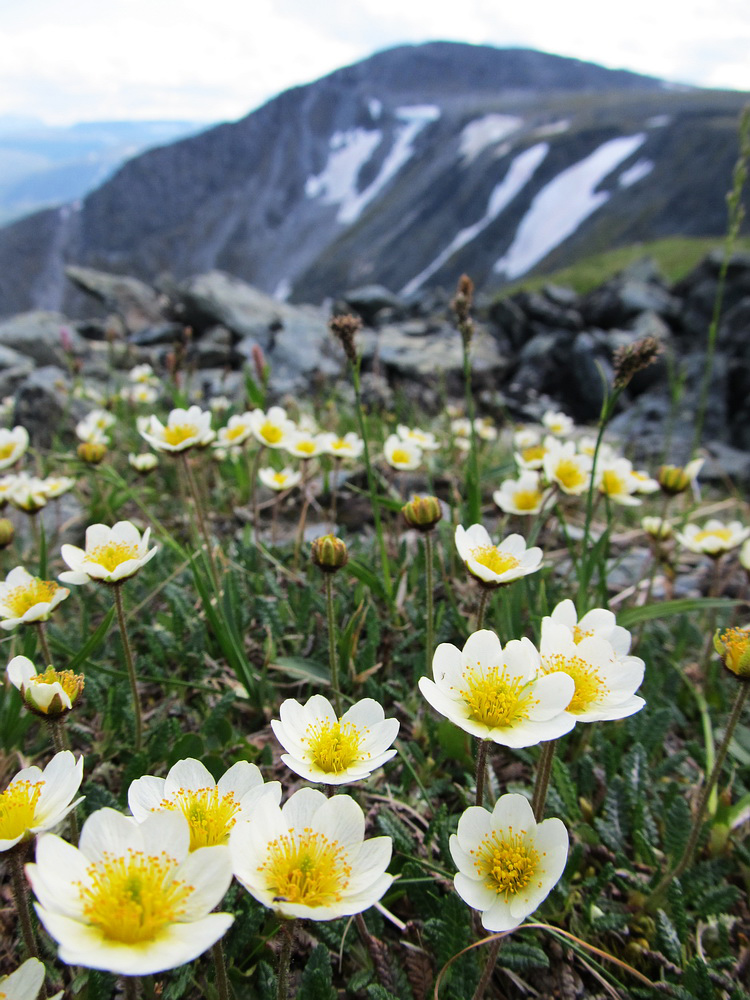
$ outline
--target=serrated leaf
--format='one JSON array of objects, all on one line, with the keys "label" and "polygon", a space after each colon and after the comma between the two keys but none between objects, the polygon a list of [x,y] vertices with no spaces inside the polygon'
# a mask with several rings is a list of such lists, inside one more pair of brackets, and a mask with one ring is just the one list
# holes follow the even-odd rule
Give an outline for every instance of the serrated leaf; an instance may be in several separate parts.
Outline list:
[{"label": "serrated leaf", "polygon": [[682,948],[680,938],[676,928],[663,909],[658,909],[656,916],[657,930],[660,947],[666,956],[674,963],[678,965],[682,963]]},{"label": "serrated leaf", "polygon": [[307,962],[301,977],[296,1000],[335,1000],[337,993],[332,984],[332,972],[330,958],[327,947],[319,943],[314,949]]}]

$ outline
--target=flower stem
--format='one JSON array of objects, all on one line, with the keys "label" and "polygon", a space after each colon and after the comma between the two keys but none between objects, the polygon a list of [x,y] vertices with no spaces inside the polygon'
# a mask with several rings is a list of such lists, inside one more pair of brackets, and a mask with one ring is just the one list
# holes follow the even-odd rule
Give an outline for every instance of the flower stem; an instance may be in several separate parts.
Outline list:
[{"label": "flower stem", "polygon": [[653,909],[673,880],[680,877],[692,862],[701,831],[706,808],[721,771],[733,733],[739,719],[750,689],[750,684],[742,681],[739,686],[731,712],[725,728],[724,736],[717,752],[713,767],[704,787],[695,815],[690,835],[680,860],[672,871],[667,873],[657,885],[648,901],[648,908]]},{"label": "flower stem", "polygon": [[122,584],[117,583],[114,588],[115,603],[125,658],[132,696],[135,719],[135,748],[136,752],[140,751],[142,744],[142,713],[137,684],[137,679],[131,646],[129,641],[121,591]]},{"label": "flower stem", "polygon": [[212,578],[217,594],[220,588],[218,572],[214,558],[212,546],[203,512],[201,500],[186,450],[181,455],[190,493],[192,497],[199,530],[205,544]]},{"label": "flower stem", "polygon": [[425,608],[426,624],[425,635],[426,657],[426,675],[430,677],[434,640],[434,597],[433,590],[434,586],[433,569],[433,542],[431,530],[423,533],[425,552],[426,582],[426,595]]},{"label": "flower stem", "polygon": [[484,1000],[486,991],[494,971],[500,949],[505,939],[499,936],[493,943],[490,948],[482,974],[476,989],[471,1000]]},{"label": "flower stem", "polygon": [[255,540],[257,541],[259,528],[259,518],[257,488],[257,480],[259,467],[262,454],[265,446],[261,445],[256,451],[253,460],[250,473],[250,490],[251,492],[250,501],[252,509],[252,523]]},{"label": "flower stem", "polygon": [[556,747],[556,740],[551,740],[543,743],[538,765],[536,781],[532,801],[532,809],[537,822],[541,822],[543,818],[549,784],[552,771],[552,764]]},{"label": "flower stem", "polygon": [[483,628],[484,618],[490,592],[490,587],[481,587],[481,594],[477,612],[476,626],[475,630],[478,631]]},{"label": "flower stem", "polygon": [[53,662],[46,634],[45,626],[43,621],[40,620],[36,622],[39,641],[43,655],[45,668],[52,665]]},{"label": "flower stem", "polygon": [[219,1000],[229,1000],[230,996],[226,965],[223,948],[220,939],[214,945],[212,950],[216,974],[216,986]]},{"label": "flower stem", "polygon": [[308,484],[310,463],[308,459],[303,462],[303,471],[301,484],[301,488],[303,495],[303,501],[295,539],[294,556],[293,564],[295,571],[298,569],[301,548],[304,536],[307,514],[310,504],[310,497]]},{"label": "flower stem", "polygon": [[25,876],[23,862],[27,847],[26,842],[21,842],[8,852],[11,871],[13,891],[17,913],[21,927],[24,944],[29,957],[39,958],[39,952],[37,947],[32,924],[28,900],[28,887]]},{"label": "flower stem", "polygon": [[276,1000],[289,1000],[289,986],[291,958],[295,926],[295,920],[284,920],[281,925],[282,941],[278,965]]},{"label": "flower stem", "polygon": [[324,573],[326,600],[326,606],[328,630],[330,675],[336,713],[340,719],[342,712],[341,695],[339,683],[338,659],[336,645],[336,634],[334,612],[333,589],[333,573]]},{"label": "flower stem", "polygon": [[480,739],[477,753],[476,776],[476,792],[475,803],[478,807],[483,805],[485,777],[486,773],[487,756],[489,745],[489,741]]},{"label": "flower stem", "polygon": [[127,976],[122,977],[125,1000],[137,1000],[138,994],[138,981],[139,977]]}]

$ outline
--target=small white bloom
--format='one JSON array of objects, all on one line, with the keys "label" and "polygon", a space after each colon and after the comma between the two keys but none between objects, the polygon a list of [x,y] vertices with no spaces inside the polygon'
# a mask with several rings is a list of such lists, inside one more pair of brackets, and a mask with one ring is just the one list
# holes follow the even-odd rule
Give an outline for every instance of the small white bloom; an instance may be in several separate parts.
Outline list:
[{"label": "small white bloom", "polygon": [[410,471],[416,469],[422,463],[423,457],[422,449],[415,443],[401,439],[398,435],[390,435],[385,442],[383,452],[387,463],[393,468],[400,471]]},{"label": "small white bloom", "polygon": [[520,427],[513,432],[512,441],[514,449],[520,450],[537,445],[541,442],[541,434],[536,428]]},{"label": "small white bloom", "polygon": [[471,634],[462,651],[447,642],[438,646],[433,659],[434,681],[422,676],[419,681],[420,691],[434,709],[465,731],[479,738],[514,748],[527,747],[562,736],[573,728],[575,722],[565,711],[576,689],[570,677],[563,672],[541,676],[538,670],[538,654],[529,639],[512,640],[503,648],[496,634],[488,629]]},{"label": "small white bloom", "polygon": [[587,455],[576,453],[574,441],[562,442],[550,442],[543,459],[543,468],[548,481],[555,484],[565,493],[569,495],[580,495],[588,490],[590,481],[592,458]]},{"label": "small white bloom", "polygon": [[[0,1000],[36,1000],[45,978],[46,972],[45,967],[41,961],[33,957],[28,959],[17,969],[9,975],[0,977]],[[50,1000],[61,1000],[64,992],[60,991]]]},{"label": "small white bloom", "polygon": [[248,438],[252,436],[253,430],[249,410],[245,413],[231,416],[225,427],[219,428],[214,446],[228,448],[236,447],[244,443]]},{"label": "small white bloom", "polygon": [[9,631],[18,625],[47,620],[55,607],[69,595],[70,591],[55,582],[33,577],[25,568],[18,566],[11,570],[4,581],[0,583],[0,627]]},{"label": "small white bloom", "polygon": [[121,389],[119,395],[123,401],[133,404],[143,404],[152,405],[158,398],[159,394],[157,388],[152,385],[144,384],[135,384],[130,386],[126,386]]},{"label": "small white bloom", "polygon": [[486,585],[495,586],[508,583],[539,569],[542,558],[542,550],[537,547],[527,549],[525,540],[520,534],[511,534],[498,545],[493,544],[487,531],[481,524],[475,524],[466,529],[458,525],[455,532],[455,543],[460,557],[471,574]]},{"label": "small white bloom", "polygon": [[413,443],[424,451],[434,451],[440,449],[440,444],[433,433],[399,424],[397,427],[397,435],[401,440]]},{"label": "small white bloom", "polygon": [[267,412],[259,409],[251,411],[250,420],[252,427],[252,433],[261,445],[274,449],[286,447],[287,443],[296,429],[294,422],[288,417],[284,408],[273,405]]},{"label": "small white bloom", "polygon": [[92,411],[76,425],[76,434],[81,441],[91,443],[110,443],[106,432],[115,422],[115,417],[107,411],[102,409],[97,409]]},{"label": "small white bloom", "polygon": [[542,470],[545,457],[549,449],[556,443],[556,439],[548,434],[542,441],[538,440],[533,442],[517,446],[517,450],[514,453],[514,458],[518,466],[522,470],[537,471]]},{"label": "small white bloom", "polygon": [[48,499],[54,499],[71,490],[76,485],[76,481],[73,477],[59,476],[48,476],[42,480],[42,487]]},{"label": "small white bloom", "polygon": [[35,666],[26,656],[20,655],[13,657],[5,670],[9,680],[20,692],[27,706],[38,714],[56,717],[70,710],[83,689],[83,676],[75,674],[71,671],[56,671],[51,665],[40,675]]},{"label": "small white bloom", "polygon": [[138,529],[129,521],[119,521],[111,528],[103,524],[90,525],[86,530],[84,549],[68,544],[61,545],[61,557],[70,569],[60,574],[59,578],[62,582],[77,585],[93,580],[110,584],[118,583],[133,575],[157,553],[158,546],[148,549],[151,528],[146,529],[142,536]]},{"label": "small white bloom", "polygon": [[338,794],[329,798],[313,788],[302,788],[291,796],[282,808],[266,802],[250,823],[238,825],[229,836],[234,875],[255,899],[284,917],[329,920],[362,912],[378,901],[394,881],[386,871],[392,852],[391,837],[380,837],[364,840],[365,818],[360,806],[347,794]]},{"label": "small white bloom", "polygon": [[302,478],[301,472],[286,467],[279,472],[271,467],[259,469],[258,476],[263,485],[273,490],[278,492],[292,488],[300,483]]},{"label": "small white bloom", "polygon": [[574,423],[572,419],[564,413],[559,411],[547,410],[543,415],[541,421],[544,427],[551,433],[557,437],[564,437],[570,435],[574,428]]},{"label": "small white bloom", "polygon": [[287,752],[281,756],[282,761],[293,771],[309,781],[331,784],[341,784],[365,779],[397,753],[391,746],[398,733],[400,723],[394,719],[386,719],[382,706],[374,699],[364,699],[356,703],[339,719],[327,698],[315,694],[303,705],[292,699],[285,700],[280,707],[280,720],[272,720],[271,725],[275,735]]},{"label": "small white bloom", "polygon": [[304,461],[309,460],[321,454],[324,450],[324,443],[319,435],[307,433],[296,429],[294,433],[290,434],[284,446],[285,450],[290,454]]},{"label": "small white bloom", "polygon": [[57,826],[82,799],[73,800],[80,786],[83,774],[83,757],[76,761],[71,751],[61,751],[54,756],[43,770],[36,766],[24,768],[15,775],[6,790],[0,794],[0,852],[9,850],[18,843],[40,832]]},{"label": "small white bloom", "polygon": [[625,506],[633,506],[640,505],[642,501],[634,495],[637,490],[638,483],[633,473],[632,463],[626,458],[617,458],[612,460],[597,461],[596,472],[596,485],[599,492],[606,496],[612,501]]},{"label": "small white bloom", "polygon": [[128,376],[129,381],[139,384],[148,385],[158,384],[158,378],[155,374],[151,365],[146,363],[136,365],[129,371]]},{"label": "small white bloom", "polygon": [[590,636],[596,636],[609,642],[612,646],[617,657],[623,657],[629,653],[632,640],[631,633],[623,627],[616,624],[616,618],[613,612],[599,608],[591,610],[578,619],[576,609],[572,600],[566,599],[556,605],[549,617],[552,622],[566,626],[570,631],[576,644]]},{"label": "small white bloom", "polygon": [[25,427],[19,425],[11,429],[5,428],[0,428],[0,469],[8,468],[20,459],[27,450],[29,443],[29,436]]},{"label": "small white bloom", "polygon": [[22,471],[13,477],[13,481],[7,494],[7,498],[13,506],[28,513],[33,513],[46,506],[48,499],[43,480]]},{"label": "small white bloom", "polygon": [[173,409],[168,416],[167,424],[163,425],[156,416],[152,416],[145,421],[136,423],[142,436],[155,450],[174,453],[181,452],[194,447],[208,446],[215,436],[215,432],[211,428],[211,412],[202,410],[195,404],[186,410],[182,408]]},{"label": "small white bloom", "polygon": [[340,459],[348,458],[353,459],[359,458],[362,454],[364,449],[364,441],[354,432],[348,432],[342,438],[334,433],[323,433],[320,437],[323,444],[323,451],[327,454]]},{"label": "small white bloom", "polygon": [[641,521],[641,526],[646,533],[652,538],[660,540],[666,540],[672,537],[673,533],[673,529],[672,525],[669,521],[657,516],[644,516]]},{"label": "small white bloom", "polygon": [[717,557],[741,545],[750,535],[750,528],[744,526],[738,521],[732,521],[727,524],[717,519],[710,519],[701,527],[693,523],[687,524],[683,530],[675,533],[678,542],[692,552]]},{"label": "small white bloom", "polygon": [[635,492],[641,494],[650,494],[659,491],[660,486],[657,480],[649,475],[645,470],[633,470],[632,475],[636,482]]},{"label": "small white bloom", "polygon": [[537,824],[528,800],[520,794],[505,794],[498,799],[492,812],[480,806],[469,807],[460,817],[456,834],[452,835],[449,843],[451,854],[458,870],[454,880],[456,891],[467,904],[482,913],[482,927],[493,932],[512,930],[539,906],[559,880],[566,865],[569,842],[567,831],[560,819],[552,818]]},{"label": "small white bloom", "polygon": [[475,432],[480,439],[486,441],[492,441],[496,440],[498,435],[497,429],[490,417],[484,417],[474,419]]},{"label": "small white bloom", "polygon": [[157,456],[150,452],[137,454],[133,453],[129,453],[128,458],[129,465],[136,471],[144,475],[153,471],[158,465],[158,460]]},{"label": "small white bloom", "polygon": [[546,491],[541,487],[539,474],[533,471],[524,470],[518,480],[507,480],[501,483],[500,489],[493,493],[493,499],[497,506],[506,513],[520,515],[534,515],[540,512],[551,497],[550,491]]}]

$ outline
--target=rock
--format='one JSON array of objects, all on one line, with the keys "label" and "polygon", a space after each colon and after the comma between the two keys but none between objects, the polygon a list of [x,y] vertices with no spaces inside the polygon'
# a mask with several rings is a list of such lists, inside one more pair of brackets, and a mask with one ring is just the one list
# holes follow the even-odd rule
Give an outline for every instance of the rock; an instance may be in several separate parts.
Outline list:
[{"label": "rock", "polygon": [[747,486],[750,482],[750,454],[745,450],[738,449],[718,441],[710,441],[706,448],[706,459],[701,469],[700,476],[701,481],[718,483],[725,486],[727,478],[736,484]]},{"label": "rock", "polygon": [[195,365],[200,369],[215,367],[231,368],[236,358],[233,346],[233,337],[231,333],[226,327],[219,325],[204,332],[199,339],[190,341],[187,353],[188,362]]},{"label": "rock", "polygon": [[375,325],[379,313],[383,310],[390,310],[392,318],[398,318],[404,314],[406,306],[404,300],[400,298],[382,285],[373,284],[364,286],[344,292],[341,297],[346,307],[345,311],[354,311],[360,316],[366,325]]},{"label": "rock", "polygon": [[35,311],[18,315],[0,323],[0,346],[12,349],[29,358],[38,365],[57,365],[65,368],[73,358],[85,356],[88,346],[62,314],[42,311]]},{"label": "rock", "polygon": [[251,337],[257,341],[265,352],[272,346],[274,331],[280,328],[284,311],[294,308],[278,302],[269,296],[243,281],[219,271],[214,271],[188,279],[176,288],[178,300],[174,308],[176,317],[183,323],[192,327],[198,336],[204,330],[220,324],[232,331],[236,338]]},{"label": "rock", "polygon": [[591,325],[606,328],[626,326],[637,314],[646,311],[651,311],[668,318],[675,319],[680,315],[680,302],[659,284],[631,279],[614,279],[592,292],[584,298],[581,307],[585,322]]},{"label": "rock", "polygon": [[185,338],[185,327],[182,323],[174,322],[164,322],[157,325],[144,327],[129,338],[134,345],[142,347],[149,347],[163,345],[172,345],[182,342]]},{"label": "rock", "polygon": [[569,367],[570,379],[561,387],[567,410],[578,423],[593,422],[598,419],[604,400],[604,387],[602,373],[608,384],[611,383],[611,365],[607,356],[606,341],[604,337],[597,339],[591,331],[578,334],[573,342],[570,355]]},{"label": "rock", "polygon": [[270,386],[275,393],[300,393],[310,388],[311,381],[319,376],[328,377],[337,375],[341,372],[344,360],[334,341],[321,311],[315,307],[294,307],[288,306],[284,308],[282,325],[275,334],[272,347],[267,354],[271,369]]},{"label": "rock", "polygon": [[500,296],[488,307],[487,316],[491,325],[490,330],[498,341],[501,350],[519,350],[529,337],[529,325],[526,317],[521,307],[512,298]]},{"label": "rock", "polygon": [[69,266],[65,270],[66,275],[78,288],[94,297],[122,319],[128,333],[136,333],[148,327],[159,324],[164,318],[163,310],[165,303],[159,294],[150,286],[136,278],[111,274],[85,267]]},{"label": "rock", "polygon": [[[13,421],[25,427],[29,433],[33,446],[39,448],[50,448],[61,430],[72,439],[75,422],[71,414],[70,387],[69,377],[59,366],[45,365],[35,370],[19,387],[17,395]],[[80,418],[88,407],[82,404],[72,409],[78,409]]]},{"label": "rock", "polygon": [[[380,328],[377,346],[377,356],[381,364],[397,375],[422,378],[433,377],[437,374],[460,376],[463,371],[463,358],[461,338],[451,326],[445,324],[440,331],[419,335],[405,333],[400,326],[391,325]],[[507,366],[507,360],[500,352],[494,339],[483,330],[477,329],[471,345],[472,372],[476,375],[500,374]]]},{"label": "rock", "polygon": [[577,331],[581,329],[583,322],[580,311],[569,303],[564,305],[540,292],[522,292],[513,297],[516,303],[537,329],[541,326],[550,328]]}]

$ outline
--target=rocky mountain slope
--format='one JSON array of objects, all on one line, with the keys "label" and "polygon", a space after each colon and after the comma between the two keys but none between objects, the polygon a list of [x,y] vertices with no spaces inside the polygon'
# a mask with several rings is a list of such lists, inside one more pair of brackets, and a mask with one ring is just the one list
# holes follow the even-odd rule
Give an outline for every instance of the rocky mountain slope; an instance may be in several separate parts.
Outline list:
[{"label": "rocky mountain slope", "polygon": [[79,206],[37,214],[0,231],[0,316],[39,306],[76,314],[80,307],[63,274],[68,263],[145,277],[168,271],[177,279],[216,268],[237,276],[278,298],[317,303],[355,285],[376,281],[406,295],[434,286],[452,287],[458,274],[466,270],[484,290],[498,287],[535,269],[558,267],[596,249],[672,234],[719,235],[726,226],[725,197],[737,153],[736,122],[746,95],[671,88],[658,80],[527,50],[500,50],[447,42],[391,49],[306,86],[287,91],[242,120],[149,152],[131,161]]}]

